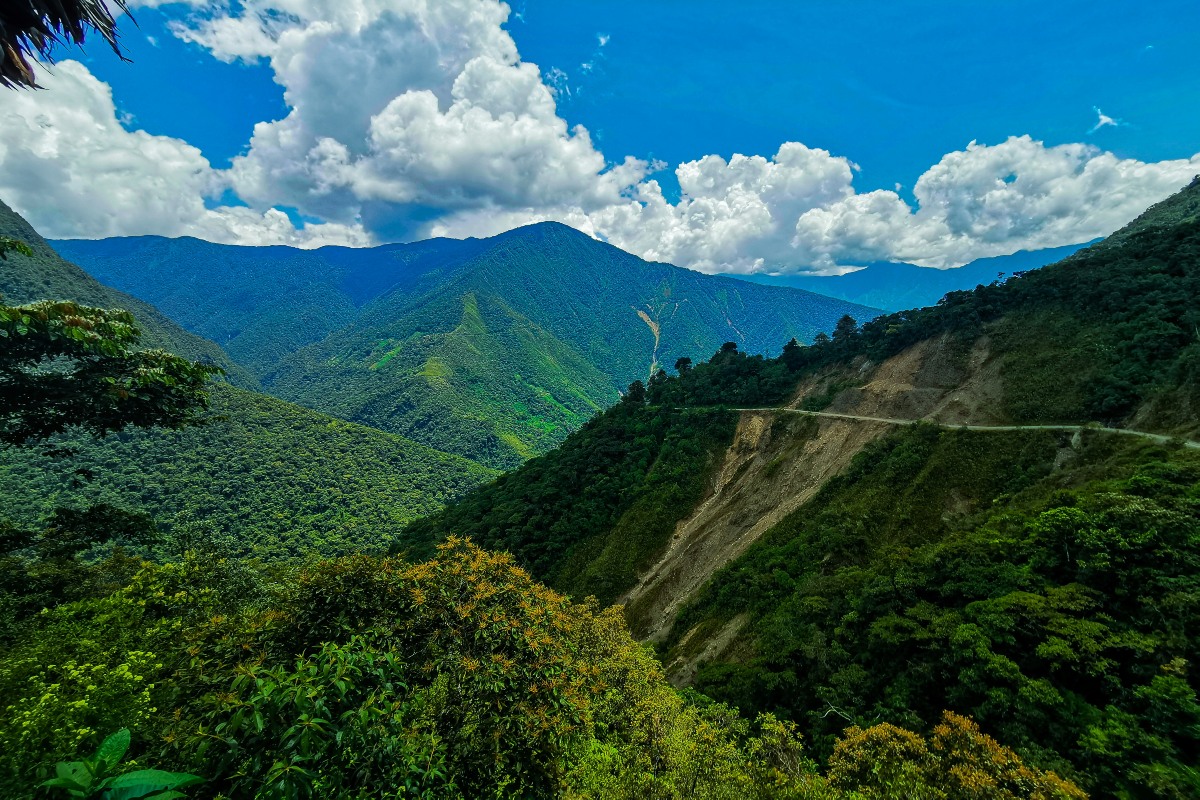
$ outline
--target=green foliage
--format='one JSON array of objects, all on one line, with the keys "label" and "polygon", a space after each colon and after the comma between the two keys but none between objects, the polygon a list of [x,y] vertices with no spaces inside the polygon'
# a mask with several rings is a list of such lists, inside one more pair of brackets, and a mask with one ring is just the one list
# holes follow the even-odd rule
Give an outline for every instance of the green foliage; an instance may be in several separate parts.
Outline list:
[{"label": "green foliage", "polygon": [[177,789],[192,787],[203,782],[203,778],[185,773],[174,773],[152,769],[143,769],[115,774],[130,745],[130,731],[124,728],[105,738],[92,757],[77,762],[60,762],[56,767],[56,777],[42,783],[43,787],[63,790],[71,797],[99,800],[172,800],[186,796]]},{"label": "green foliage", "polygon": [[972,798],[1003,800],[1031,797],[1061,800],[1086,800],[1087,795],[1074,785],[1052,772],[1045,772],[1026,766],[1016,754],[981,732],[974,721],[945,711],[928,741],[914,733],[885,723],[865,729],[851,727],[838,742],[830,759],[829,780],[834,787],[856,790],[865,798],[890,798],[903,797],[924,800],[952,800]]},{"label": "green foliage", "polygon": [[589,421],[560,448],[536,459],[469,494],[445,510],[411,523],[396,540],[392,550],[425,555],[433,543],[452,535],[466,535],[486,547],[506,550],[550,585],[579,597],[592,594],[609,603],[635,582],[638,574],[666,544],[676,522],[703,497],[722,453],[732,439],[735,417],[731,414],[686,411],[622,403]]},{"label": "green foliage", "polygon": [[69,299],[82,306],[124,309],[132,313],[142,334],[140,339],[144,345],[179,355],[191,360],[214,365],[224,370],[227,381],[244,388],[257,388],[257,381],[243,368],[233,363],[220,347],[186,331],[151,305],[101,284],[75,265],[63,260],[27,222],[0,201],[0,239],[23,242],[28,251],[9,249],[5,258],[0,258],[0,295],[7,304],[26,305],[39,301]]},{"label": "green foliage", "polygon": [[215,366],[187,360],[161,350],[138,350],[140,335],[129,312],[90,308],[63,301],[12,307],[0,305],[0,425],[0,443],[24,445],[76,427],[100,437],[128,426],[176,428],[191,424],[207,406],[206,382],[221,370]]},{"label": "green foliage", "polygon": [[1200,460],[1188,452],[1097,437],[1069,466],[1051,471],[1060,443],[1045,433],[982,434],[914,428],[881,441],[856,458],[851,467],[719,574],[674,627],[676,637],[707,619],[750,612],[742,660],[701,666],[696,688],[748,710],[770,710],[803,723],[824,755],[847,717],[856,721],[882,720],[912,728],[933,723],[944,707],[969,715],[1034,763],[1053,767],[1101,795],[1186,797],[1195,792],[1196,772],[1189,767],[1200,754],[1200,709],[1194,665],[1200,656],[1188,632],[1200,623],[1200,494]]},{"label": "green foliage", "polygon": [[[112,594],[44,612],[18,645],[0,654],[0,693],[10,704],[0,718],[0,794],[30,797],[56,762],[84,747],[100,745],[91,787],[109,778],[129,739],[101,741],[97,731],[125,724],[141,744],[134,761],[205,776],[205,791],[213,796],[262,798],[519,797],[537,798],[851,800],[870,784],[849,775],[822,777],[793,724],[765,714],[750,722],[728,707],[671,688],[653,654],[630,637],[619,608],[602,609],[593,601],[576,604],[536,583],[510,559],[454,539],[425,564],[355,556],[262,573],[238,562],[189,557],[177,564],[144,565]],[[989,774],[974,738],[949,743],[945,759],[960,775]],[[111,796],[118,783],[147,787],[148,778],[182,787],[189,779],[153,771],[128,773],[107,784]],[[1041,794],[1036,780],[1007,798],[1080,797],[1079,793]],[[1005,770],[1024,769],[1011,752],[992,746]],[[59,776],[89,786],[86,768],[67,767]],[[939,785],[945,776],[925,770],[923,790]]]},{"label": "green foliage", "polygon": [[406,524],[494,476],[490,470],[385,433],[335,419],[270,398],[218,384],[211,387],[213,421],[178,431],[131,432],[96,441],[80,435],[54,441],[76,452],[72,459],[53,458],[32,451],[0,453],[0,514],[23,529],[37,529],[57,507],[83,508],[104,505],[152,515],[164,537],[158,553],[172,558],[188,547],[281,560],[316,552],[327,554],[386,549],[395,534]]},{"label": "green foliage", "polygon": [[109,571],[89,569],[86,556],[101,547],[146,546],[157,540],[157,531],[150,517],[99,504],[85,510],[56,509],[41,532],[23,531],[8,523],[0,524],[0,643],[11,639],[27,619],[39,611],[62,603],[105,594],[113,590],[112,581],[123,578],[121,573],[129,568],[122,551],[120,557],[108,561]]},{"label": "green foliage", "polygon": [[0,259],[7,260],[8,253],[15,253],[32,258],[34,254],[32,249],[28,245],[21,241],[7,236],[0,236]]}]

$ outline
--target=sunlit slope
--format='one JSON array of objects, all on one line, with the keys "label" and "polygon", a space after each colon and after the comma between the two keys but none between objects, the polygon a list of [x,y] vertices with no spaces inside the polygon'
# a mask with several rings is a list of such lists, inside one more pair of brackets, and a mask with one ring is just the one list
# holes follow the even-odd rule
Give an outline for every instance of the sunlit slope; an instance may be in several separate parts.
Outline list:
[{"label": "sunlit slope", "polygon": [[701,360],[730,340],[749,352],[775,350],[792,337],[808,342],[819,330],[829,330],[844,313],[870,318],[873,310],[799,291],[759,286],[644,261],[560,224],[543,223],[498,236],[438,288],[423,294],[397,289],[368,304],[353,324],[284,360],[279,369],[264,376],[264,384],[277,395],[500,466],[512,466],[559,443],[591,415],[614,402],[626,386],[683,357]]}]

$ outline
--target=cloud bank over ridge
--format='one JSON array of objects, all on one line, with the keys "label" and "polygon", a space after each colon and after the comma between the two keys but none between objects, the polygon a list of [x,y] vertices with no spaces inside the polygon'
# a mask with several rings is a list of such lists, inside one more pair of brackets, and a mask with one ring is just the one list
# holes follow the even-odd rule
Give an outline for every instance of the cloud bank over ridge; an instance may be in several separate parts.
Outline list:
[{"label": "cloud bank over ridge", "polygon": [[[1121,158],[1088,144],[1046,145],[1024,135],[948,153],[915,180],[911,204],[894,191],[856,191],[856,165],[845,156],[787,141],[772,155],[707,155],[674,168],[682,196],[672,203],[652,175],[659,166],[633,156],[608,157],[597,148],[588,131],[561,118],[547,75],[523,60],[504,25],[510,9],[496,0],[249,0],[207,3],[196,1],[178,15],[173,33],[224,61],[266,62],[283,90],[287,116],[257,123],[245,152],[226,169],[213,168],[198,149],[179,139],[128,130],[119,120],[110,89],[76,62],[64,61],[43,76],[46,92],[7,95],[0,104],[0,195],[51,236],[192,235],[221,242],[314,246],[491,234],[533,221],[557,219],[648,258],[713,272],[824,270],[879,260],[900,260],[945,268],[990,255],[1075,243],[1107,234],[1200,173],[1200,157],[1150,163]],[[320,222],[298,225],[279,206]]]}]

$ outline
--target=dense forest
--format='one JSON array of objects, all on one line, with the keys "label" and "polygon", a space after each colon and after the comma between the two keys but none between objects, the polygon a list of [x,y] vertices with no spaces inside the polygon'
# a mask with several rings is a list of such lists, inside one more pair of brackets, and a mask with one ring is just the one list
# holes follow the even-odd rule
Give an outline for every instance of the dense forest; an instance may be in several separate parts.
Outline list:
[{"label": "dense forest", "polygon": [[[921,730],[936,723],[943,706],[973,718],[1028,761],[1057,770],[1097,796],[1187,798],[1200,793],[1200,716],[1192,632],[1200,622],[1196,577],[1200,572],[1200,457],[1180,444],[1155,444],[1106,434],[1045,431],[973,432],[926,425],[887,434],[858,455],[847,469],[720,572],[684,607],[660,653],[667,664],[701,658],[694,688],[731,705],[798,722],[818,758],[829,758],[845,725],[893,724]],[[687,449],[680,473],[698,477],[697,498],[711,491],[715,457],[732,439],[732,407],[771,407],[793,399],[799,408],[824,409],[866,369],[923,341],[938,339],[964,355],[985,336],[999,364],[1002,391],[994,417],[1012,423],[1103,423],[1192,435],[1200,393],[1194,298],[1200,294],[1200,181],[1107,240],[1055,265],[969,292],[952,293],[935,307],[879,317],[860,326],[848,318],[808,348],[792,342],[777,359],[747,356],[730,343],[703,365],[680,361],[675,375],[659,374],[555,451],[468,495],[441,513],[413,524],[400,537],[466,535],[509,549],[538,575],[562,590],[618,593],[630,584],[574,584],[565,568],[574,553],[597,553],[616,537],[627,497],[652,493],[652,473],[622,454],[604,458],[600,444],[668,423],[652,442],[685,441],[704,425],[712,426],[711,446]],[[670,533],[698,504],[668,502],[651,529]],[[546,543],[521,527],[531,519],[560,534]],[[700,656],[714,636],[736,630],[715,658]],[[654,556],[629,535],[629,555],[645,563]],[[574,483],[573,460],[587,463],[586,489]],[[793,398],[804,380],[821,391]],[[582,509],[604,509],[583,519]]]},{"label": "dense forest", "polygon": [[[1190,436],[1195,425],[1194,314],[1200,183],[1106,242],[1037,272],[947,298],[936,307],[858,324],[848,316],[809,346],[791,340],[774,359],[745,353],[731,340],[701,364],[684,357],[649,375],[554,449],[419,520],[439,502],[489,476],[478,465],[225,385],[197,383],[216,367],[134,348],[128,315],[60,303],[5,308],[6,335],[36,355],[0,362],[0,379],[55,387],[54,406],[85,414],[46,416],[37,402],[11,404],[4,476],[25,494],[5,497],[0,595],[0,791],[10,796],[378,797],[759,798],[1191,798],[1200,790],[1200,719],[1192,633],[1200,623],[1200,457],[1193,448],[1088,430],[972,431],[921,423],[879,435],[807,501],[770,528],[686,602],[658,652],[635,641],[617,599],[643,574],[691,511],[705,502],[739,425],[739,408],[826,408],[878,362],[934,337],[959,353],[986,336],[1000,365],[999,417],[1009,422],[1105,422]],[[150,381],[146,393],[113,391],[77,404],[82,386],[38,367],[37,352],[75,360],[81,377],[101,369]],[[688,659],[696,663],[691,689],[674,688],[667,672]],[[816,424],[779,427],[780,437],[813,437]],[[167,358],[150,379],[137,370]],[[722,630],[724,646],[704,649]]]},{"label": "dense forest", "polygon": [[64,253],[100,278],[164,309],[191,331],[219,343],[273,395],[334,416],[382,429],[496,468],[512,468],[554,447],[601,409],[611,406],[629,383],[682,356],[700,360],[731,338],[751,353],[773,351],[793,337],[807,343],[845,314],[872,316],[872,309],[798,290],[763,286],[645,261],[558,223],[541,223],[486,239],[438,240],[360,249],[329,247],[311,251],[219,245],[196,240],[147,237],[58,243]]},{"label": "dense forest", "polygon": [[77,432],[55,439],[54,448],[74,451],[69,459],[37,449],[0,452],[0,516],[21,527],[35,527],[58,507],[81,509],[100,504],[153,515],[162,533],[200,540],[229,554],[282,560],[314,553],[337,555],[360,551],[385,552],[403,526],[496,475],[492,470],[387,433],[322,415],[275,399],[218,384],[211,388],[211,406],[204,423],[177,431],[127,431],[96,440]]}]

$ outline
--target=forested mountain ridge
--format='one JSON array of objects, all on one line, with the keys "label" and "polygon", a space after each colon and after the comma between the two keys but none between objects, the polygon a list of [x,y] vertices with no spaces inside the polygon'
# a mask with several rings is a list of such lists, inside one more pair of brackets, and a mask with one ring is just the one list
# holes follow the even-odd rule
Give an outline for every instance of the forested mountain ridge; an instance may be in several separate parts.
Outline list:
[{"label": "forested mountain ridge", "polygon": [[[942,704],[972,717],[1031,762],[1064,772],[1099,797],[1193,797],[1200,788],[1200,711],[1197,643],[1189,634],[1200,620],[1200,458],[1193,450],[1103,432],[961,431],[959,424],[1029,425],[1101,423],[1193,437],[1200,426],[1200,342],[1195,338],[1200,279],[1200,180],[1100,244],[1017,279],[949,295],[936,307],[883,316],[857,328],[841,327],[830,342],[763,360],[727,350],[601,415],[557,449],[406,529],[399,542],[409,547],[454,533],[510,551],[560,590],[622,601],[634,630],[656,642],[675,680],[745,708],[768,710],[798,721],[823,753],[847,722],[929,726]],[[916,428],[776,412],[732,412],[721,408],[793,407],[873,417],[929,420]],[[658,492],[664,474],[677,476],[674,496]]]},{"label": "forested mountain ridge", "polygon": [[187,329],[221,344],[237,361],[259,375],[271,370],[283,357],[351,323],[364,304],[393,289],[421,294],[418,284],[434,285],[480,247],[478,240],[435,239],[410,245],[388,245],[368,249],[331,246],[309,251],[283,246],[246,247],[217,244],[189,237],[175,238],[145,236],[87,240],[58,240],[51,243],[64,257],[76,260],[96,279],[149,301]]},{"label": "forested mountain ridge", "polygon": [[726,339],[745,340],[753,350],[795,337],[810,340],[822,327],[831,328],[840,313],[874,313],[792,290],[773,290],[644,261],[557,223],[544,223],[503,234],[437,291],[416,299],[395,291],[368,305],[353,325],[285,360],[277,371],[264,376],[264,383],[277,395],[403,435],[495,465],[511,467],[557,443],[597,411],[611,404],[625,385],[680,357],[705,355]]},{"label": "forested mountain ridge", "polygon": [[[843,314],[869,319],[876,310],[796,290],[763,286],[647,262],[559,223],[540,223],[482,240],[439,240],[358,250],[230,247],[189,240],[141,239],[59,242],[63,251],[133,292],[178,311],[180,321],[222,343],[257,374],[272,394],[337,416],[406,435],[431,446],[507,468],[553,446],[599,410],[613,403],[627,384],[683,357],[702,359],[727,340],[755,353],[774,350],[793,337],[805,342],[830,329]],[[227,305],[230,315],[213,315],[213,309]]]},{"label": "forested mountain ridge", "polygon": [[[40,449],[0,448],[0,520],[32,529],[59,507],[79,509],[98,504],[149,515],[166,535],[198,522],[204,530],[201,538],[217,538],[222,552],[274,559],[294,558],[307,553],[335,554],[386,549],[392,534],[405,524],[496,474],[476,463],[417,444],[402,437],[350,423],[270,397],[217,383],[211,386],[212,405],[205,424],[177,431],[131,430],[97,440],[78,432],[53,440],[54,448],[68,447],[76,452],[71,458],[43,454]],[[169,349],[195,359],[208,359],[228,370],[233,383],[257,386],[255,378],[228,358],[219,346],[184,330],[148,304],[107,287],[55,253],[29,224],[0,204],[0,234],[26,242],[35,253],[31,258],[14,252],[0,262],[0,288],[6,303],[17,304],[43,299],[69,299],[82,304],[129,309],[143,334],[141,344]]]},{"label": "forested mountain ridge", "polygon": [[0,234],[25,243],[34,252],[31,257],[13,251],[0,261],[0,295],[6,303],[16,305],[42,300],[73,300],[84,305],[105,308],[120,308],[133,312],[142,332],[143,345],[165,349],[195,360],[207,360],[223,368],[229,381],[244,388],[257,388],[257,379],[231,359],[220,347],[184,329],[151,305],[100,283],[77,266],[61,257],[27,221],[0,200]]}]

